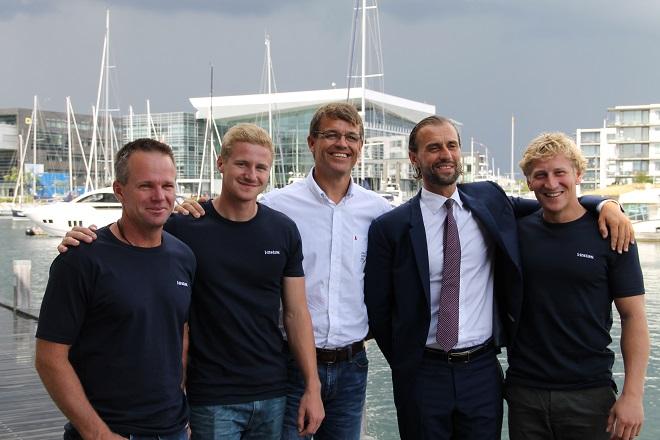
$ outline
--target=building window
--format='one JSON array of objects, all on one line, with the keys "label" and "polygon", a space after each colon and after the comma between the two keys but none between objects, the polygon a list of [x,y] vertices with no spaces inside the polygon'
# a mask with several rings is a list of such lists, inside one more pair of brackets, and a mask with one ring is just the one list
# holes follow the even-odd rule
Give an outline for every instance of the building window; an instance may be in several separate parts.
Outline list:
[{"label": "building window", "polygon": [[600,147],[596,145],[582,145],[581,148],[583,155],[588,156],[598,156],[600,153]]},{"label": "building window", "polygon": [[625,111],[620,111],[616,112],[615,117],[615,125],[640,125],[649,123],[649,110],[627,110]]},{"label": "building window", "polygon": [[600,143],[600,132],[582,132],[581,135],[581,143]]},{"label": "building window", "polygon": [[649,158],[649,144],[619,144],[618,147],[618,157],[623,159],[630,158]]}]

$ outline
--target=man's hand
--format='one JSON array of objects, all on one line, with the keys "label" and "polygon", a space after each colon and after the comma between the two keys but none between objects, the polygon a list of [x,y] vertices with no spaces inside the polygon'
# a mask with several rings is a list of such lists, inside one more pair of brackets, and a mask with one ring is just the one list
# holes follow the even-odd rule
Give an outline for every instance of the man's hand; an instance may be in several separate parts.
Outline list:
[{"label": "man's hand", "polygon": [[306,389],[300,401],[298,412],[297,423],[298,434],[300,437],[315,434],[322,422],[325,416],[323,405],[320,395],[320,383],[315,391]]},{"label": "man's hand", "polygon": [[616,440],[632,440],[640,434],[644,419],[644,411],[641,397],[629,396],[623,393],[611,408],[607,424],[606,431],[611,433],[611,439]]},{"label": "man's hand", "polygon": [[603,238],[608,238],[608,229],[611,242],[611,249],[621,253],[628,250],[630,243],[634,243],[634,233],[631,221],[628,218],[621,210],[617,203],[605,203],[602,207],[598,221],[599,230]]},{"label": "man's hand", "polygon": [[79,246],[81,241],[87,243],[92,243],[97,237],[96,233],[97,227],[91,224],[88,228],[79,226],[73,228],[65,234],[65,236],[57,247],[58,253],[63,253],[67,251],[69,246],[75,247]]},{"label": "man's hand", "polygon": [[174,212],[185,215],[191,215],[196,218],[203,216],[205,212],[200,203],[206,201],[206,198],[203,197],[198,200],[190,199],[185,199],[182,203],[175,205]]}]

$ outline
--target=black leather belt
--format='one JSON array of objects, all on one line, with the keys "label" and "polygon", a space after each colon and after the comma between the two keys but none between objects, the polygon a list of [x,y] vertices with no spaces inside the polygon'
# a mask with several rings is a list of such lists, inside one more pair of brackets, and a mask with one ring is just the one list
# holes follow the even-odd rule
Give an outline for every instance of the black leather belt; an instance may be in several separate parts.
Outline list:
[{"label": "black leather belt", "polygon": [[491,351],[495,347],[491,339],[485,343],[477,346],[452,350],[448,352],[428,347],[425,347],[424,354],[430,358],[437,359],[450,363],[468,363],[476,359],[482,355]]},{"label": "black leather belt", "polygon": [[317,362],[322,363],[335,363],[350,360],[352,356],[365,350],[364,341],[357,341],[347,346],[335,349],[328,349],[316,348],[316,352]]}]

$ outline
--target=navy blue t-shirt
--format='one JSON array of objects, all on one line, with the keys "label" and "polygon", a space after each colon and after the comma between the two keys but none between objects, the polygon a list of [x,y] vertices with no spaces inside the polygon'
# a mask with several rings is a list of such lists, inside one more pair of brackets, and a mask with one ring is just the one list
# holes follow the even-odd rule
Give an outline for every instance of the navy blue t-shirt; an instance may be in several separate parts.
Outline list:
[{"label": "navy blue t-shirt", "polygon": [[607,347],[611,342],[610,330],[613,322],[612,299],[644,294],[644,286],[636,245],[631,245],[628,252],[619,254],[611,250],[609,239],[604,240],[597,229],[597,220],[589,213],[574,221],[566,223],[548,223],[543,220],[541,210],[529,216],[518,220],[518,228],[524,283],[524,298],[519,329],[513,344],[508,350],[507,383],[545,389],[581,389],[602,386],[613,385],[611,369],[614,361],[614,353]]},{"label": "navy blue t-shirt", "polygon": [[303,277],[301,239],[295,223],[283,214],[259,203],[256,217],[244,222],[235,222],[222,218],[209,201],[202,205],[207,214],[197,220],[191,216],[173,215],[164,228],[191,247],[197,258],[198,265],[193,290],[190,318],[190,342],[188,372],[186,385],[189,402],[195,405],[233,404],[278,397],[286,394],[287,375],[282,336],[278,326],[283,277]]},{"label": "navy blue t-shirt", "polygon": [[113,432],[128,434],[167,434],[181,430],[187,422],[187,404],[182,388],[182,349],[183,327],[188,318],[195,264],[195,258],[188,246],[164,231],[161,245],[153,248],[139,248],[130,246],[117,239],[105,226],[97,231],[98,238],[92,244],[73,248],[57,257],[51,265],[49,280],[43,300],[36,336],[47,341],[70,345],[69,359],[81,382],[87,397],[96,411]]}]

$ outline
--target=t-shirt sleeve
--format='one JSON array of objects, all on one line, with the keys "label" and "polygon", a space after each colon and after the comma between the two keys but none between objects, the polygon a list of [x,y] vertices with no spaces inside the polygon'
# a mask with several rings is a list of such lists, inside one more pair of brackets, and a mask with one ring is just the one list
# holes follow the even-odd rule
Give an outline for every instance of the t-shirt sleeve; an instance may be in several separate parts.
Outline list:
[{"label": "t-shirt sleeve", "polygon": [[300,277],[304,276],[304,272],[302,263],[303,259],[302,244],[302,240],[298,229],[294,222],[290,220],[289,245],[289,249],[287,253],[288,257],[284,271],[284,276],[289,277]]},{"label": "t-shirt sleeve", "polygon": [[644,294],[644,287],[643,276],[639,260],[637,245],[634,244],[629,247],[629,251],[621,254],[613,254],[615,255],[609,268],[608,273],[609,288],[613,298],[619,298]]},{"label": "t-shirt sleeve", "polygon": [[37,338],[61,344],[71,345],[76,341],[83,324],[90,299],[89,295],[90,289],[89,280],[90,274],[85,271],[90,267],[81,267],[72,263],[79,262],[81,258],[73,258],[64,254],[57,257],[50,266],[49,278],[41,307],[36,335]]}]

